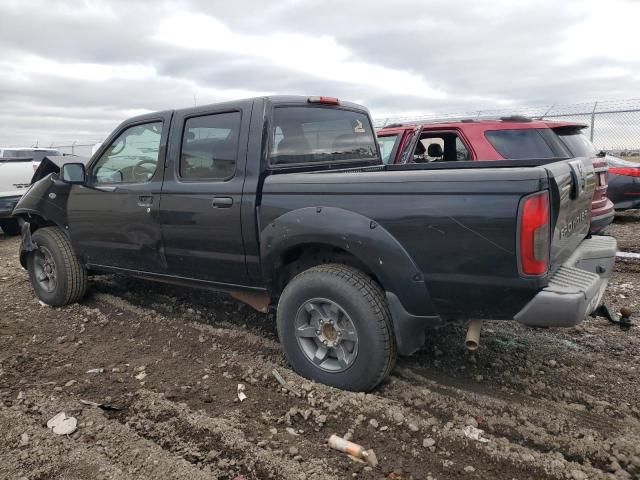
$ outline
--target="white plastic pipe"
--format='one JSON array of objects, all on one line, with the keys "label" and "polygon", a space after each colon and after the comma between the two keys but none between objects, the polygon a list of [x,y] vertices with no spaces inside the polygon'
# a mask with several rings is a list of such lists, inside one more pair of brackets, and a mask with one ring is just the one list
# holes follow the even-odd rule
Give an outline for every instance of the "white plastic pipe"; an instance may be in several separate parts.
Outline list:
[{"label": "white plastic pipe", "polygon": [[483,321],[478,319],[469,321],[468,329],[465,340],[465,346],[470,352],[474,352],[478,349],[479,345],[480,334],[481,328]]}]

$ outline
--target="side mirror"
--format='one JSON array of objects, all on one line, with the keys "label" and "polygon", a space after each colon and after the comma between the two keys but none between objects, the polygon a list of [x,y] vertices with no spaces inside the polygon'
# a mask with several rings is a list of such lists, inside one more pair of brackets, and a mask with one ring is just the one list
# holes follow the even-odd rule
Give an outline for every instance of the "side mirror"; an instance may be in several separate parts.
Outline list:
[{"label": "side mirror", "polygon": [[60,177],[65,183],[72,184],[84,184],[86,177],[85,165],[82,163],[67,163],[62,165]]}]

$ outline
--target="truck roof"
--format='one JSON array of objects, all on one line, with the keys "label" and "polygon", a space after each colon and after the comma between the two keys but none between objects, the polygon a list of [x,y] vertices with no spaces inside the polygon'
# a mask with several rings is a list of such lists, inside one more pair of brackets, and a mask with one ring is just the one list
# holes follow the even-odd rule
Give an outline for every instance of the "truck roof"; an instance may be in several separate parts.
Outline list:
[{"label": "truck roof", "polygon": [[253,97],[231,101],[200,105],[147,113],[129,119],[126,121],[141,119],[158,116],[170,112],[191,112],[206,111],[214,107],[219,108],[227,106],[236,108],[239,104],[251,102],[258,100],[263,100],[273,105],[284,104],[323,104],[323,102],[311,102],[310,99],[328,99],[338,101],[338,104],[327,104],[330,106],[335,106],[346,107],[364,112],[369,113],[369,109],[362,105],[342,100],[334,97],[316,96],[288,95],[269,95],[267,96]]}]

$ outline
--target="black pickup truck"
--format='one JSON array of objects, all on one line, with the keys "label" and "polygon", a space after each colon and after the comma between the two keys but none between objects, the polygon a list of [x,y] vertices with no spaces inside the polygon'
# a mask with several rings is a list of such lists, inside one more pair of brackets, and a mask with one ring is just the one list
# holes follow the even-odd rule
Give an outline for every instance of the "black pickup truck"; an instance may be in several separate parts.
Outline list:
[{"label": "black pickup truck", "polygon": [[67,163],[47,173],[24,195],[13,213],[20,219],[23,237],[19,256],[41,301],[54,306],[80,301],[87,289],[87,276],[97,272],[114,272],[177,284],[226,291],[262,311],[277,301],[277,326],[283,349],[292,367],[302,375],[344,389],[369,390],[382,381],[392,368],[397,354],[409,355],[423,345],[426,327],[447,320],[504,319],[535,326],[569,326],[578,323],[599,304],[613,266],[616,244],[612,237],[588,237],[591,199],[596,185],[590,159],[548,160],[546,164],[502,161],[383,166],[368,111],[361,106],[325,97],[276,96],[149,114],[124,121],[87,163]]}]

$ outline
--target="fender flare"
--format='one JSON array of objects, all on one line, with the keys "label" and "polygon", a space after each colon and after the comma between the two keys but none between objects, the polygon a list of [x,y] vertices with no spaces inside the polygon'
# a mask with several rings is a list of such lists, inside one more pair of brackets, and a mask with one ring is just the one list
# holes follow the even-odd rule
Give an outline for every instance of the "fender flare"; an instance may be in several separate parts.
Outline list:
[{"label": "fender flare", "polygon": [[421,272],[409,254],[394,236],[377,222],[358,213],[335,207],[307,207],[286,212],[262,228],[260,239],[261,264],[264,281],[272,286],[276,280],[274,274],[281,265],[284,253],[293,248],[311,244],[321,244],[339,248],[351,253],[374,274],[385,291],[392,316],[399,353],[407,355],[418,349],[424,342],[425,337],[424,330],[429,324],[439,320],[428,292]]},{"label": "fender flare", "polygon": [[33,217],[39,217],[49,224],[58,226],[68,236],[68,225],[66,211],[67,200],[71,186],[58,180],[56,173],[50,173],[33,184],[29,190],[23,195],[14,208],[12,215],[17,218],[21,226],[22,240],[19,255],[21,265],[26,269],[26,255],[36,248],[31,239]]}]

